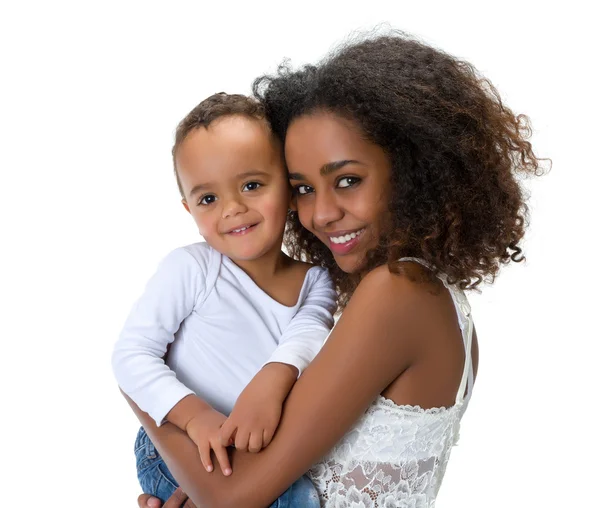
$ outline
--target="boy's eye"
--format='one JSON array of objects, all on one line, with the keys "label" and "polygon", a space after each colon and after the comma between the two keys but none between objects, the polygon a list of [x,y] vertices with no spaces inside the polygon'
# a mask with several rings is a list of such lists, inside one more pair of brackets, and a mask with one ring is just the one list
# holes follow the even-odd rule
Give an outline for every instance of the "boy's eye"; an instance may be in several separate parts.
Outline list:
[{"label": "boy's eye", "polygon": [[202,197],[198,203],[198,204],[203,205],[209,205],[215,202],[217,198],[216,197],[215,195],[210,195],[210,194]]},{"label": "boy's eye", "polygon": [[360,178],[356,177],[342,177],[338,182],[337,186],[339,187],[337,188],[346,188],[351,187],[355,185],[360,182]]},{"label": "boy's eye", "polygon": [[296,185],[298,186],[294,187],[295,192],[299,195],[306,195],[314,192],[313,188],[307,185]]},{"label": "boy's eye", "polygon": [[245,184],[243,188],[243,191],[253,191],[258,189],[258,188],[262,187],[262,184],[258,182],[249,182]]}]

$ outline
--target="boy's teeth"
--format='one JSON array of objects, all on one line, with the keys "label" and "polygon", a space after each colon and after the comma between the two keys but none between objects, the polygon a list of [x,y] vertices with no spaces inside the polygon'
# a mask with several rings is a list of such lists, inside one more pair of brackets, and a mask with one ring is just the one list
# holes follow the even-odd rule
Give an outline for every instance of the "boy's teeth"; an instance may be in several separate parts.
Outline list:
[{"label": "boy's teeth", "polygon": [[244,228],[237,229],[233,231],[233,232],[237,233],[245,230],[249,228],[247,227],[242,227]]},{"label": "boy's teeth", "polygon": [[339,244],[346,243],[360,235],[364,230],[365,229],[361,229],[361,230],[343,236],[335,237],[331,237],[331,241],[336,244]]}]

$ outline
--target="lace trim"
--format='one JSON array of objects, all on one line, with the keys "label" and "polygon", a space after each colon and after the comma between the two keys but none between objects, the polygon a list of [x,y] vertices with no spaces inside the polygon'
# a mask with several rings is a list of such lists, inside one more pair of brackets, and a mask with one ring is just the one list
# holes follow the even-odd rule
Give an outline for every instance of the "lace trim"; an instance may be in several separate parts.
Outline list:
[{"label": "lace trim", "polygon": [[459,407],[461,403],[448,407],[443,406],[431,408],[423,408],[418,405],[398,405],[392,400],[381,395],[379,395],[372,406],[368,407],[367,413],[377,408],[377,405],[382,405],[389,408],[403,412],[406,412],[422,414],[438,414],[445,413]]},{"label": "lace trim", "polygon": [[417,405],[399,405],[389,398],[379,395],[360,420],[333,448],[321,461],[314,465],[308,473],[319,494],[322,506],[328,508],[432,508],[445,471],[451,449],[459,440],[460,420],[466,404],[461,401],[450,407],[423,408]]}]

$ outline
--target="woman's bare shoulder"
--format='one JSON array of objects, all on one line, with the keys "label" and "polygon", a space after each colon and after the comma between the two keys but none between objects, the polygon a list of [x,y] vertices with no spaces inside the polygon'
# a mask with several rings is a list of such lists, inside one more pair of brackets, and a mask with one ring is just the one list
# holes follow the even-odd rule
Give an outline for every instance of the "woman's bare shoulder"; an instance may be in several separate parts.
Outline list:
[{"label": "woman's bare shoulder", "polygon": [[437,298],[445,293],[443,283],[438,279],[431,276],[427,268],[415,263],[406,263],[399,272],[391,271],[388,265],[382,265],[372,270],[362,279],[350,301],[358,300],[361,305],[366,301],[370,301],[374,305],[381,307],[380,317],[389,316],[391,322],[408,317],[404,312],[408,309],[414,310],[419,307],[424,311],[431,310],[431,306],[435,304]]},{"label": "woman's bare shoulder", "polygon": [[[378,328],[378,334],[370,337],[376,347],[396,359],[400,367],[406,367],[386,388],[385,396],[394,400],[399,404],[417,404],[423,407],[435,407],[452,403],[462,374],[464,362],[464,345],[452,296],[440,279],[432,277],[427,268],[415,263],[405,263],[400,273],[393,273],[385,266],[377,268],[364,279],[364,285],[361,292],[357,291],[356,296],[376,310],[377,314],[371,317]],[[474,345],[474,362],[478,359]],[[409,367],[408,376],[402,375]],[[389,334],[391,339],[386,342],[385,337]]]},{"label": "woman's bare shoulder", "polygon": [[362,279],[345,309],[329,340],[334,346],[339,341],[339,348],[354,348],[358,351],[363,351],[366,346],[377,349],[382,355],[391,354],[398,359],[398,367],[400,371],[407,366],[414,352],[413,343],[421,324],[426,321],[427,315],[435,309],[435,297],[441,291],[436,282],[423,281],[421,267],[411,267],[402,273],[394,273],[385,265],[373,269]]},{"label": "woman's bare shoulder", "polygon": [[[363,347],[359,342],[366,341],[398,356],[404,363],[418,354],[417,349],[423,347],[423,337],[434,336],[436,330],[448,324],[455,316],[451,297],[440,280],[431,276],[427,268],[415,263],[405,263],[400,272],[392,272],[387,265],[380,266],[374,269],[363,278],[350,300],[341,317],[338,327],[345,322],[344,342],[347,347]],[[365,336],[366,329],[373,331]],[[336,338],[333,333],[330,340]]]}]

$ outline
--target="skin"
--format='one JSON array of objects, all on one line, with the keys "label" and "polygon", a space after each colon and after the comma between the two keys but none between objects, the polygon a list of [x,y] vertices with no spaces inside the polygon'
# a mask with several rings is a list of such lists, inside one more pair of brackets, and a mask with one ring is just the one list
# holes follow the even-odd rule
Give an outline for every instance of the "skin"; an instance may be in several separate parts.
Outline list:
[{"label": "skin", "polygon": [[[378,267],[364,276],[339,321],[321,351],[295,384],[286,401],[280,425],[270,445],[258,454],[231,451],[233,474],[226,478],[218,470],[209,474],[203,469],[193,445],[184,433],[168,423],[157,429],[151,419],[129,400],[131,406],[185,492],[198,507],[264,507],[269,505],[344,435],[379,394],[398,404],[419,405],[424,408],[453,405],[463,371],[465,352],[451,296],[440,282],[415,282],[412,275],[420,275],[425,268],[415,263],[406,263],[407,275],[392,274],[386,266]],[[356,250],[335,258],[346,271],[358,270],[364,262],[364,253],[376,240],[386,220],[386,213],[376,198],[386,195],[390,167],[382,148],[364,140],[357,125],[331,113],[320,112],[297,119],[289,127],[285,150],[290,171],[303,177],[293,180],[294,186],[307,185],[311,191],[297,198],[297,206],[303,225],[327,241],[329,233],[354,228],[365,228],[364,242],[356,242]],[[478,364],[477,338],[474,334],[472,356],[475,372]],[[338,168],[334,172],[322,171],[325,165]],[[140,497],[140,506],[145,506],[146,497]],[[344,181],[349,175],[361,180]],[[339,164],[353,159],[360,163]]]}]

